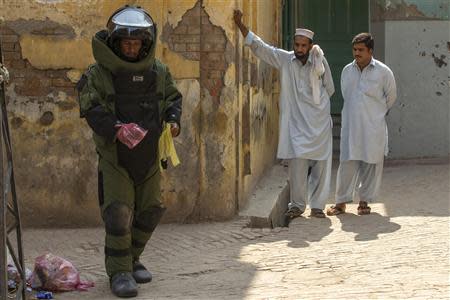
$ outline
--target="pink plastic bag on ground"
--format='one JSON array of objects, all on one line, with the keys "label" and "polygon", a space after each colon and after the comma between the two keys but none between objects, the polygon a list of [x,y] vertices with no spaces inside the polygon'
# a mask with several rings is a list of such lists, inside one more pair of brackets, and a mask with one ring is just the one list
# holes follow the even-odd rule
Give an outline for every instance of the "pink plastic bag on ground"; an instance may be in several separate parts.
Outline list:
[{"label": "pink plastic bag on ground", "polygon": [[34,270],[30,280],[32,288],[36,289],[40,289],[57,292],[74,291],[74,290],[85,291],[89,288],[94,286],[94,282],[85,282],[80,280],[79,273],[73,265],[68,261],[50,253],[48,253],[36,258],[35,263]]}]

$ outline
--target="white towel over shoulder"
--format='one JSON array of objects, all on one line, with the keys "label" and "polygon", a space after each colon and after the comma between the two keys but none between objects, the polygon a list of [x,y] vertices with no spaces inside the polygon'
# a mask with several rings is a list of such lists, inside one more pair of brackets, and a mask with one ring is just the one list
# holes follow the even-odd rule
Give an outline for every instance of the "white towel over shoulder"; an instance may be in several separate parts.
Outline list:
[{"label": "white towel over shoulder", "polygon": [[310,74],[310,80],[312,88],[313,99],[315,104],[320,104],[320,88],[321,76],[325,73],[325,68],[323,62],[324,54],[322,50],[318,45],[314,45],[310,51],[312,66]]}]

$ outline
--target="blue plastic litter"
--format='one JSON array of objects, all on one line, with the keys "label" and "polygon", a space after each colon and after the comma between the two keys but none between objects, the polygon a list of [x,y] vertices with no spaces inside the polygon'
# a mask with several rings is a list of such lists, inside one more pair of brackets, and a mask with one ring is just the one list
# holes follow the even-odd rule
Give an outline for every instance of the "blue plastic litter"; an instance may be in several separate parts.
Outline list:
[{"label": "blue plastic litter", "polygon": [[37,299],[53,299],[53,295],[52,292],[42,291],[41,291],[37,293],[36,296]]}]

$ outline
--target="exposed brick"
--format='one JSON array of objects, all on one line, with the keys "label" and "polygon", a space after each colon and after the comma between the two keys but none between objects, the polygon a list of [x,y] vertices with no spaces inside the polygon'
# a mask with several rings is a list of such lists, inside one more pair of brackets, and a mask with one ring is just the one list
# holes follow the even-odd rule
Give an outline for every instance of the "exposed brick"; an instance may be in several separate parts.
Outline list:
[{"label": "exposed brick", "polygon": [[223,43],[211,43],[207,42],[209,43],[202,43],[201,46],[201,51],[224,51],[225,49],[225,42]]},{"label": "exposed brick", "polygon": [[201,9],[200,5],[196,4],[198,5],[196,5],[191,9],[186,12],[186,16],[199,17],[201,16]]},{"label": "exposed brick", "polygon": [[24,60],[13,60],[9,62],[9,64],[10,68],[15,69],[24,69],[26,66],[26,64]]},{"label": "exposed brick", "polygon": [[186,44],[182,43],[174,43],[174,51],[178,52],[182,52],[186,51]]},{"label": "exposed brick", "polygon": [[185,25],[179,25],[174,29],[173,33],[176,34],[186,34],[187,32],[187,28],[189,28]]},{"label": "exposed brick", "polygon": [[26,73],[24,71],[25,69],[14,68],[14,67],[10,69],[10,73],[12,80],[13,78],[15,83],[17,81],[14,79],[21,78],[25,78]]},{"label": "exposed brick", "polygon": [[26,68],[29,69],[33,69],[34,71],[34,68],[31,64],[27,59],[23,60],[25,61]]},{"label": "exposed brick", "polygon": [[70,96],[74,96],[76,95],[76,91],[74,87],[58,87],[55,89],[51,89],[56,92],[59,91],[63,92]]},{"label": "exposed brick", "polygon": [[0,26],[0,34],[2,34],[3,35],[2,38],[3,39],[3,36],[9,35],[14,35],[16,34],[11,28],[3,26]]},{"label": "exposed brick", "polygon": [[75,85],[70,81],[66,80],[62,78],[55,78],[53,79],[52,80],[52,86],[59,87],[72,87]]},{"label": "exposed brick", "polygon": [[200,26],[196,25],[197,26],[189,26],[187,29],[187,33],[190,34],[200,34]]},{"label": "exposed brick", "polygon": [[40,77],[34,76],[32,77],[28,77],[24,78],[24,80],[23,84],[17,84],[15,89],[17,94],[24,96],[43,96],[47,95],[50,91],[50,87],[51,81],[48,79]]},{"label": "exposed brick", "polygon": [[1,40],[3,44],[8,43],[14,43],[19,41],[18,36],[16,35],[2,35],[1,38]]},{"label": "exposed brick", "polygon": [[202,62],[200,68],[206,70],[225,70],[227,66],[225,61],[215,61],[203,60],[203,56],[202,58]]},{"label": "exposed brick", "polygon": [[202,26],[204,23],[205,25],[208,24],[208,25],[211,24],[211,23],[208,16],[202,16],[201,18],[201,22]]},{"label": "exposed brick", "polygon": [[224,37],[223,33],[219,33],[221,34],[212,34],[202,35],[202,39],[206,42],[209,43],[213,43],[224,44],[225,46],[226,41]]},{"label": "exposed brick", "polygon": [[16,44],[12,42],[4,42],[2,45],[2,50],[6,52],[10,52],[15,51],[15,46]]},{"label": "exposed brick", "polygon": [[200,41],[200,36],[198,35],[177,35],[177,37],[173,40],[176,44],[177,42],[181,43],[199,43]]},{"label": "exposed brick", "polygon": [[50,78],[65,78],[66,74],[65,74],[66,72],[62,70],[46,70],[45,73],[46,76]]},{"label": "exposed brick", "polygon": [[192,60],[199,61],[200,59],[200,52],[187,52],[183,53],[183,56],[190,60]]},{"label": "exposed brick", "polygon": [[186,51],[200,51],[200,44],[196,43],[194,44],[187,44]]},{"label": "exposed brick", "polygon": [[224,59],[224,53],[218,52],[211,52],[206,54],[206,59],[210,60],[211,61],[223,61]]},{"label": "exposed brick", "polygon": [[203,23],[201,26],[201,33],[202,35],[213,34],[216,32],[214,26],[212,26],[212,25],[208,23],[209,24],[204,25]]},{"label": "exposed brick", "polygon": [[183,24],[187,25],[188,27],[191,26],[199,26],[201,23],[200,17],[190,16],[186,16],[182,18]]},{"label": "exposed brick", "polygon": [[4,54],[3,52],[4,58],[7,62],[8,61],[21,59],[21,57],[20,53],[14,52],[5,52]]},{"label": "exposed brick", "polygon": [[20,77],[17,77],[15,76],[16,72],[12,73],[13,76],[14,74],[13,81],[13,82],[16,86],[16,93],[17,91],[17,86],[19,86],[24,85],[25,81],[25,80],[24,76]]},{"label": "exposed brick", "polygon": [[191,60],[200,61],[200,76],[201,86],[208,90],[213,97],[214,101],[219,101],[220,93],[224,86],[223,79],[228,64],[225,57],[227,38],[222,28],[212,24],[208,15],[205,10],[198,1],[195,7],[184,14],[181,21],[173,30],[168,23],[163,28],[162,40],[167,43],[170,49],[177,52],[187,59]]},{"label": "exposed brick", "polygon": [[222,78],[223,74],[224,76],[224,71],[214,70],[208,70],[207,73],[207,77],[213,79],[217,79]]}]

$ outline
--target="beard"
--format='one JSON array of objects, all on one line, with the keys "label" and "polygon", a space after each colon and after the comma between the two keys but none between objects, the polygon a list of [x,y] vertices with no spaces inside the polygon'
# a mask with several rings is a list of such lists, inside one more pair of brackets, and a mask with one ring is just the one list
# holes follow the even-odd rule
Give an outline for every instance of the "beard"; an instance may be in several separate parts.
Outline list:
[{"label": "beard", "polygon": [[299,54],[295,53],[295,57],[300,60],[303,60],[308,58],[309,54],[309,52],[305,54]]}]

